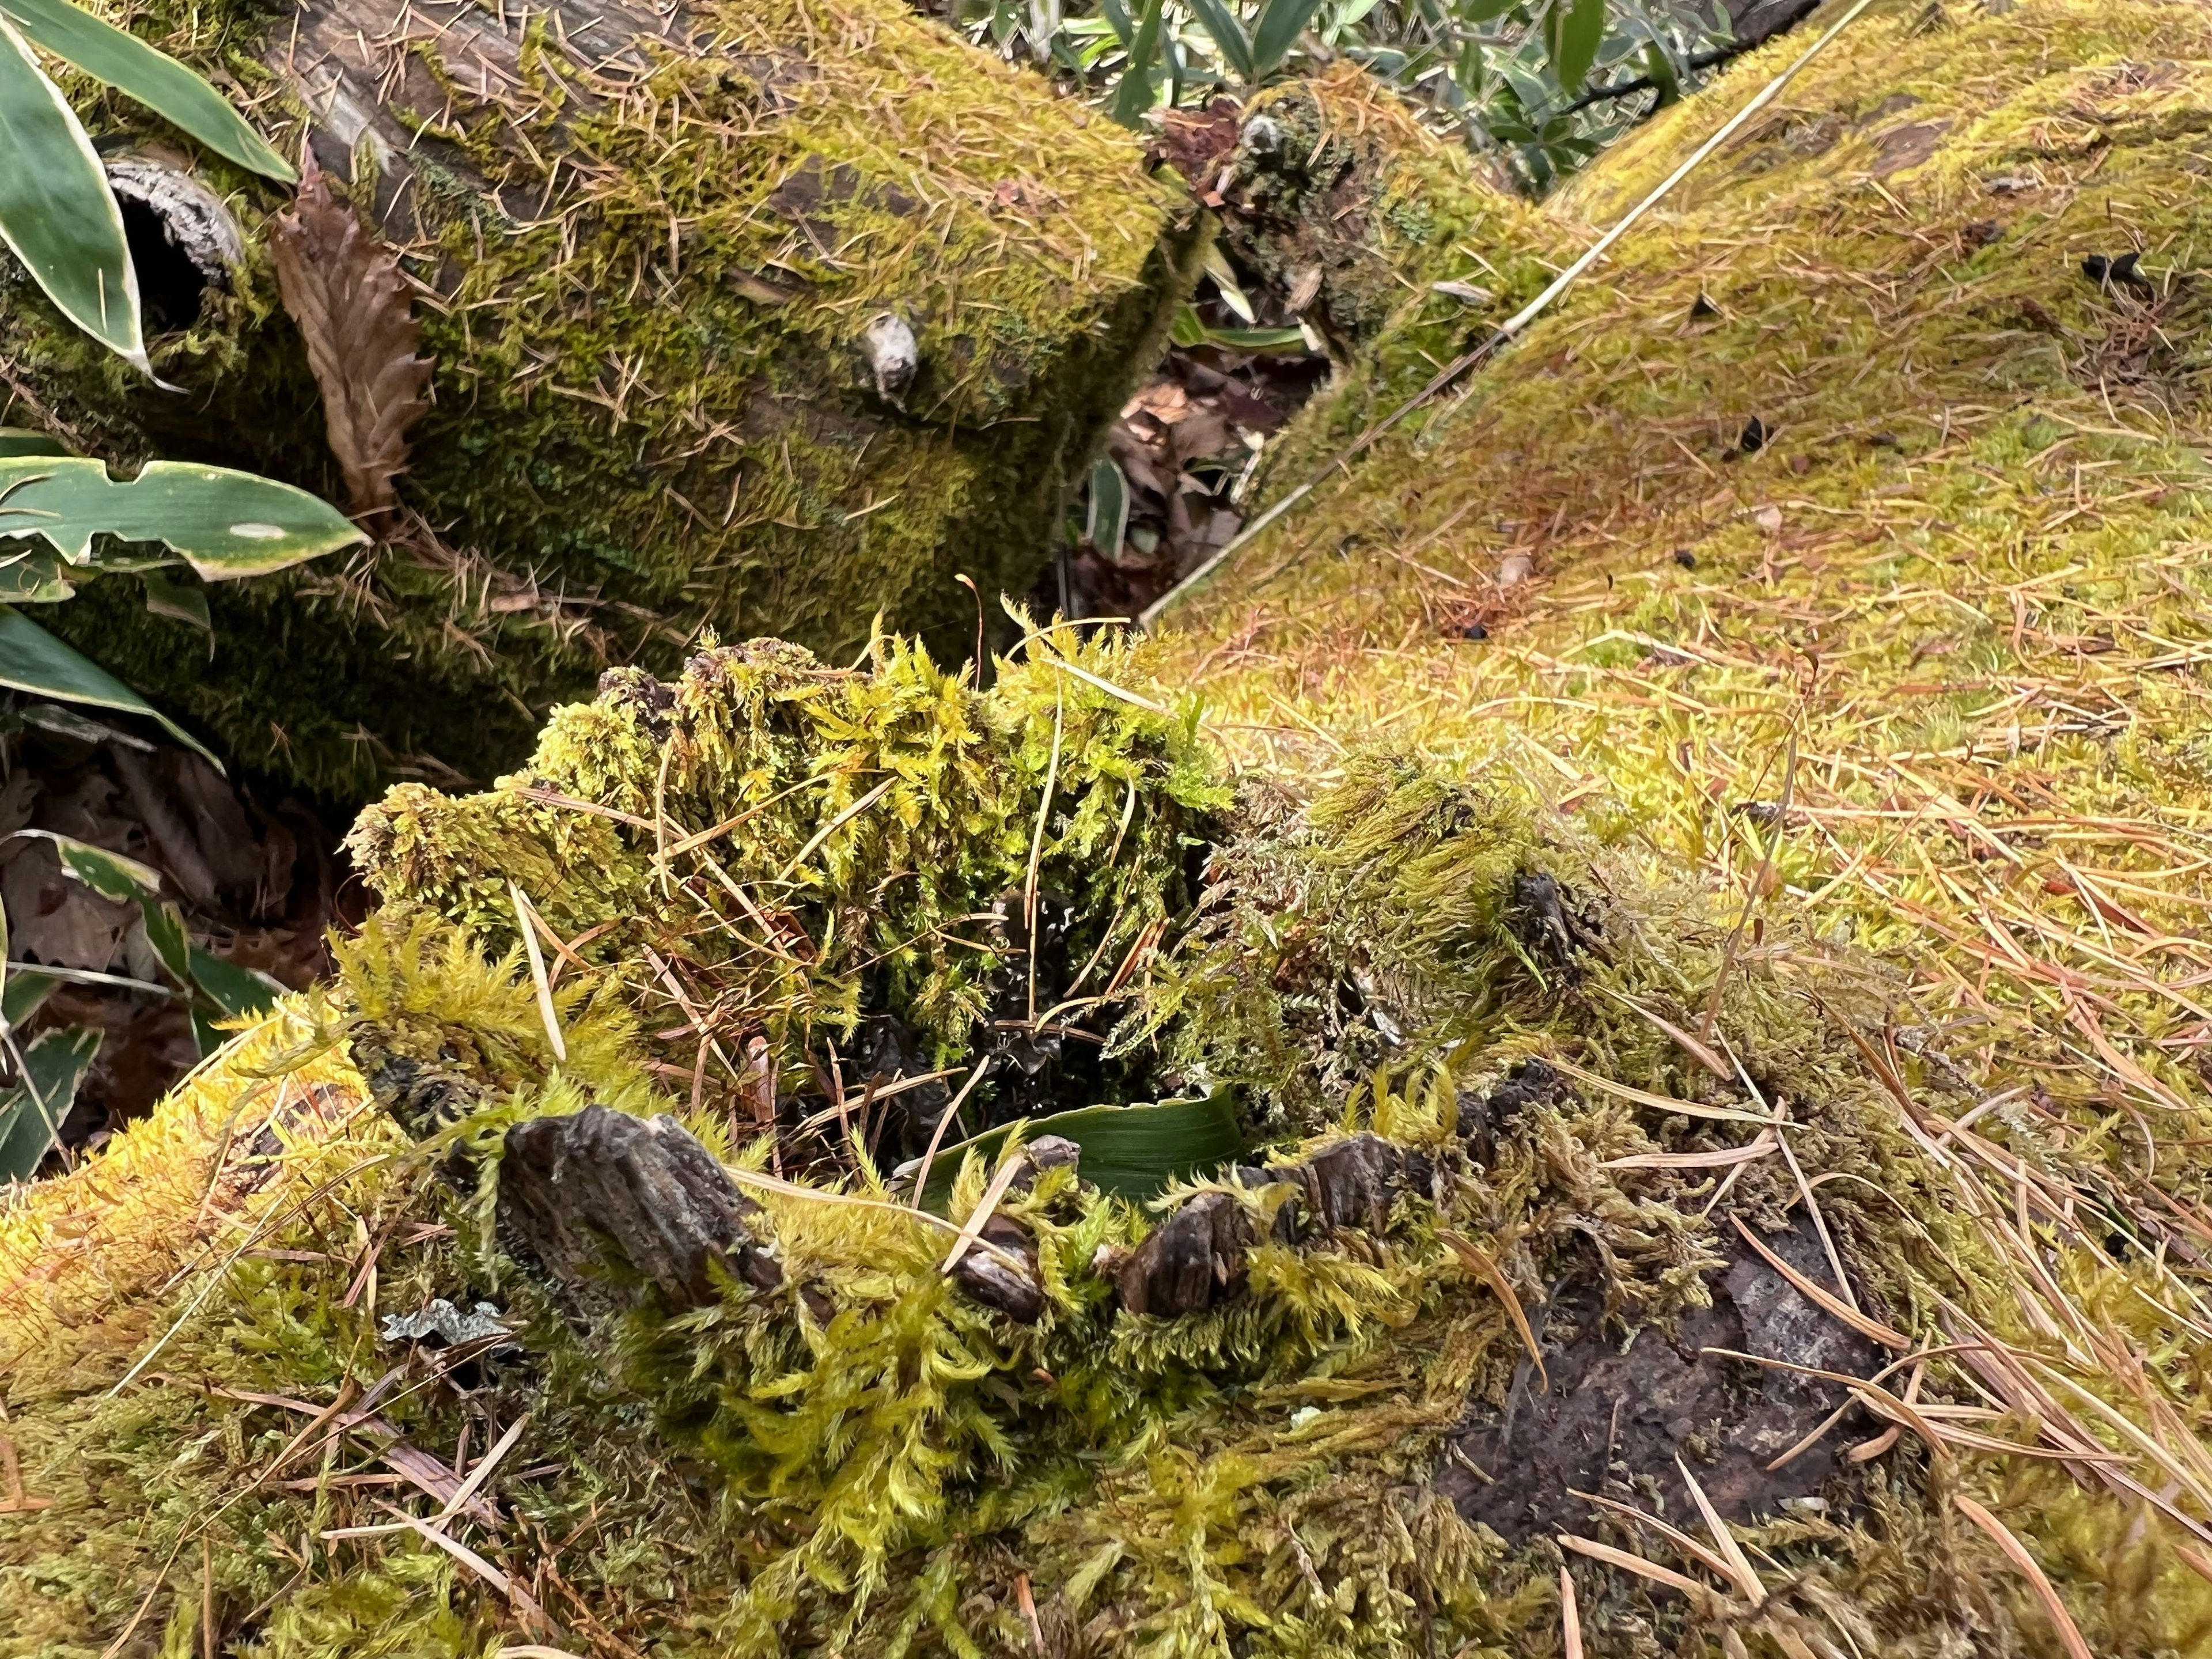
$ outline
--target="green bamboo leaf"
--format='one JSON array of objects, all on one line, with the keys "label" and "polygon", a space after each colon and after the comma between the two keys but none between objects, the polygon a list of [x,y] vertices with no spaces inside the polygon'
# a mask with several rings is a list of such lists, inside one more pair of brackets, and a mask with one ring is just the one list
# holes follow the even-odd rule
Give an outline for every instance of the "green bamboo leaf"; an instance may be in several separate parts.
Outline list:
[{"label": "green bamboo leaf", "polygon": [[137,286],[118,206],[103,169],[81,125],[15,26],[0,15],[0,237],[68,319],[152,378],[143,342]]},{"label": "green bamboo leaf", "polygon": [[[0,604],[58,603],[74,598],[75,587],[67,579],[66,569],[58,554],[42,546],[19,552],[0,551]],[[0,544],[1,550],[14,544]]]},{"label": "green bamboo leaf", "polygon": [[160,568],[142,572],[140,578],[146,597],[147,610],[152,614],[191,624],[212,637],[214,630],[205,589],[174,580]]},{"label": "green bamboo leaf", "polygon": [[1553,38],[1553,67],[1563,92],[1571,96],[1580,90],[1593,66],[1605,33],[1608,0],[1553,0],[1553,16],[1559,20]]},{"label": "green bamboo leaf", "polygon": [[0,1093],[0,1182],[29,1180],[50,1151],[101,1043],[102,1032],[94,1028],[68,1028],[41,1032],[23,1051],[24,1075],[15,1086]]},{"label": "green bamboo leaf", "polygon": [[0,10],[32,43],[146,106],[215,152],[253,172],[287,184],[296,180],[296,172],[252,130],[217,89],[183,64],[65,0],[0,0]]},{"label": "green bamboo leaf", "polygon": [[45,433],[25,428],[0,426],[0,459],[24,457],[67,456],[70,452],[59,441]]},{"label": "green bamboo leaf", "polygon": [[[1078,1170],[1085,1180],[1110,1193],[1140,1200],[1156,1196],[1175,1179],[1204,1176],[1236,1160],[1244,1147],[1235,1103],[1226,1090],[1200,1098],[1126,1106],[1095,1106],[1024,1121],[1025,1139],[1055,1134],[1076,1143],[1082,1153]],[[943,1213],[963,1159],[971,1152],[993,1164],[1014,1126],[1007,1124],[939,1151],[924,1192],[924,1207]],[[902,1166],[898,1175],[910,1180],[914,1171]]]},{"label": "green bamboo leaf", "polygon": [[1152,104],[1151,73],[1159,52],[1164,0],[1148,0],[1127,52],[1127,62],[1117,88],[1111,114],[1117,122],[1132,129],[1137,128]]},{"label": "green bamboo leaf", "polygon": [[1226,65],[1248,85],[1256,81],[1252,44],[1238,18],[1224,0],[1189,0],[1192,9],[1214,42]]},{"label": "green bamboo leaf", "polygon": [[129,483],[114,482],[97,459],[32,459],[0,461],[0,538],[41,536],[73,565],[90,562],[93,539],[102,533],[131,542],[159,542],[181,555],[207,580],[265,574],[368,538],[333,507],[304,491],[253,474],[187,463],[155,460]]},{"label": "green bamboo leaf", "polygon": [[0,1022],[9,1032],[18,1029],[35,1013],[62,981],[51,971],[11,963],[12,970],[7,974],[3,990],[0,990]]},{"label": "green bamboo leaf", "polygon": [[27,829],[16,831],[12,838],[40,839],[52,842],[65,872],[106,898],[121,903],[136,902],[143,895],[158,893],[161,884],[159,872],[143,863],[101,848],[52,831]]},{"label": "green bamboo leaf", "polygon": [[224,1017],[234,1019],[252,1017],[267,1012],[283,988],[267,977],[217,957],[195,945],[188,951],[192,980],[199,990],[219,1008]]},{"label": "green bamboo leaf", "polygon": [[149,939],[162,965],[180,987],[189,991],[194,983],[190,945],[179,908],[173,904],[154,900],[143,895],[138,902],[145,921]]},{"label": "green bamboo leaf", "polygon": [[1090,497],[1085,538],[1110,562],[1120,562],[1128,520],[1129,497],[1126,479],[1116,464],[1109,457],[1094,461],[1090,471]]},{"label": "green bamboo leaf", "polygon": [[111,674],[17,611],[0,605],[0,686],[45,697],[145,716],[155,720],[176,740],[194,750],[222,770],[221,762],[191,734]]},{"label": "green bamboo leaf", "polygon": [[1265,78],[1282,64],[1306,28],[1318,8],[1319,0],[1269,0],[1253,34],[1254,81]]}]

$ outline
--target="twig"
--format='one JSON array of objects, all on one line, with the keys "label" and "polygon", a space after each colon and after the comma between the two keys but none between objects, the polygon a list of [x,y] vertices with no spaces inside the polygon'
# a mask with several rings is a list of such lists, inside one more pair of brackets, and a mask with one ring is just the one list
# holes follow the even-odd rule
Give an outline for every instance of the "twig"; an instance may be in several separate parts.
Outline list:
[{"label": "twig", "polygon": [[992,1057],[986,1054],[978,1062],[962,1087],[945,1109],[934,1129],[915,1176],[911,1207],[916,1211],[921,1210],[931,1167],[942,1143],[946,1127],[957,1116],[961,1107],[989,1069]]}]

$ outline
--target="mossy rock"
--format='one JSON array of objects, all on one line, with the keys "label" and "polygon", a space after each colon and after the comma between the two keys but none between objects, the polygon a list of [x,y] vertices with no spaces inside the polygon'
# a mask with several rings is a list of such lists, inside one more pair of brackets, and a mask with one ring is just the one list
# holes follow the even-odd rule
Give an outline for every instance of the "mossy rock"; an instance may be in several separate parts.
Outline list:
[{"label": "mossy rock", "polygon": [[[337,3],[280,18],[252,7],[136,9],[142,34],[251,94],[253,114],[281,151],[311,142],[417,278],[435,396],[400,489],[406,520],[361,561],[212,591],[217,641],[144,612],[135,584],[110,584],[41,617],[246,763],[355,799],[397,776],[489,778],[520,758],[546,709],[612,662],[671,665],[701,630],[781,635],[844,658],[865,643],[878,611],[951,653],[975,633],[975,597],[1025,592],[1053,547],[1071,485],[1188,288],[1200,235],[1195,210],[1142,173],[1132,136],[887,0],[779,3],[692,9],[679,27],[645,10],[605,6],[513,19]],[[262,243],[281,193],[203,156],[198,173],[228,200],[246,238],[245,263],[151,347],[156,372],[185,394],[159,392],[64,326],[18,270],[0,291],[0,355],[33,416],[118,465],[164,454],[246,465],[337,496],[312,383]],[[97,138],[178,160],[158,122],[81,77],[64,77]],[[912,329],[920,365],[904,386],[878,386],[861,346],[872,321],[889,313]]]}]

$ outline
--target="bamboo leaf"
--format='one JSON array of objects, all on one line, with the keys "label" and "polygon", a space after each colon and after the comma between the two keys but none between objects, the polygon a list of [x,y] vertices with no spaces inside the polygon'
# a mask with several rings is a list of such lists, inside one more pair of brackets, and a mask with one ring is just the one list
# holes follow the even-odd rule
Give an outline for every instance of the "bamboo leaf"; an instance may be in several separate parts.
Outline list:
[{"label": "bamboo leaf", "polygon": [[1090,473],[1090,496],[1085,539],[1110,562],[1120,562],[1128,517],[1129,498],[1127,483],[1119,467],[1110,458],[1102,458],[1092,464]]},{"label": "bamboo leaf", "polygon": [[1159,52],[1164,0],[1148,0],[1127,52],[1127,62],[1118,87],[1112,110],[1113,118],[1126,126],[1135,130],[1153,103],[1151,73]]},{"label": "bamboo leaf", "polygon": [[88,564],[94,537],[106,534],[130,542],[160,542],[181,556],[207,580],[264,574],[368,539],[364,532],[327,504],[304,491],[253,474],[170,460],[149,463],[135,480],[118,483],[98,459],[29,458],[0,461],[0,547],[10,538],[41,537],[73,565]]},{"label": "bamboo leaf", "polygon": [[1256,81],[1252,44],[1237,16],[1224,0],[1190,0],[1192,9],[1216,46],[1227,66],[1248,85]]},{"label": "bamboo leaf", "polygon": [[[1224,1089],[1197,1099],[1127,1106],[1095,1106],[1024,1121],[1026,1139],[1056,1134],[1075,1143],[1083,1151],[1079,1170],[1084,1179],[1108,1192],[1140,1200],[1158,1195],[1172,1180],[1206,1175],[1234,1160],[1244,1148],[1234,1100]],[[940,1150],[923,1195],[923,1207],[943,1212],[964,1155],[973,1151],[988,1164],[995,1160],[1014,1126],[1006,1125]],[[902,1166],[898,1176],[909,1180],[915,1170]]]},{"label": "bamboo leaf", "polygon": [[146,597],[147,610],[152,614],[189,624],[212,636],[214,629],[205,590],[173,579],[160,569],[143,572],[140,578]]},{"label": "bamboo leaf", "polygon": [[53,971],[10,963],[11,971],[7,973],[3,989],[0,989],[0,1024],[11,1031],[18,1029],[35,1013],[62,981]]},{"label": "bamboo leaf", "polygon": [[59,441],[45,433],[26,428],[0,426],[0,459],[33,456],[67,456],[70,452]]},{"label": "bamboo leaf", "polygon": [[0,554],[0,604],[60,603],[75,597],[75,586],[67,580],[66,568],[58,555],[46,547],[37,547],[24,551]]},{"label": "bamboo leaf", "polygon": [[1319,0],[1269,0],[1253,36],[1254,81],[1265,78],[1284,62],[1318,9]]},{"label": "bamboo leaf", "polygon": [[1553,40],[1553,67],[1563,92],[1571,96],[1580,90],[1595,63],[1604,36],[1608,0],[1553,0],[1553,15],[1559,19]]},{"label": "bamboo leaf", "polygon": [[52,844],[65,872],[108,900],[122,903],[136,902],[143,895],[158,893],[161,884],[159,872],[137,860],[58,833],[40,830],[21,830],[13,837],[46,840]]},{"label": "bamboo leaf", "polygon": [[0,1093],[0,1182],[27,1180],[33,1176],[53,1145],[83,1079],[100,1046],[102,1033],[94,1028],[67,1028],[42,1032],[23,1049],[24,1075],[15,1086]]},{"label": "bamboo leaf", "polygon": [[137,714],[154,720],[174,738],[222,769],[219,760],[191,735],[123,683],[16,610],[0,605],[0,686],[53,699]]},{"label": "bamboo leaf", "polygon": [[0,0],[0,10],[30,42],[142,103],[218,154],[257,173],[289,184],[296,173],[237,112],[221,92],[183,64],[65,0]]},{"label": "bamboo leaf", "polygon": [[144,345],[137,288],[118,204],[83,128],[15,27],[0,15],[0,237],[68,319],[152,378]]},{"label": "bamboo leaf", "polygon": [[283,988],[264,975],[227,961],[197,945],[190,947],[189,956],[193,981],[229,1018],[241,1018],[267,1012]]}]

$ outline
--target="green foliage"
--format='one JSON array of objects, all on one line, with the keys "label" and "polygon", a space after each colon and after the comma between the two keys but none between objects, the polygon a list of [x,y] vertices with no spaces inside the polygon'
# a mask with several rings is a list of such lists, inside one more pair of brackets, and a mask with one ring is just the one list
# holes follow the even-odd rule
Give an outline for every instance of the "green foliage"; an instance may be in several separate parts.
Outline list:
[{"label": "green foliage", "polygon": [[[1199,747],[1194,708],[1174,711],[1111,689],[1122,653],[1054,629],[1036,634],[986,691],[937,666],[918,645],[879,635],[863,669],[830,671],[798,647],[770,641],[704,651],[665,687],[637,671],[616,671],[599,700],[556,713],[530,767],[489,793],[460,799],[403,785],[362,815],[349,842],[363,875],[398,917],[435,912],[495,951],[518,941],[510,879],[562,939],[589,935],[577,949],[594,972],[616,973],[679,1023],[659,962],[690,984],[694,1006],[742,1007],[792,1086],[806,1086],[826,1041],[845,1043],[866,1014],[896,1012],[941,1066],[964,1062],[1010,945],[990,932],[995,915],[1018,917],[1032,890],[1073,906],[1068,959],[1112,964],[1182,906],[1183,850],[1226,797]],[[716,1065],[717,1094],[734,1082]]]},{"label": "green foliage", "polygon": [[0,556],[0,684],[14,690],[143,715],[221,768],[221,762],[179,726],[96,663],[9,606],[73,599],[80,585],[104,574],[135,573],[144,585],[149,611],[189,622],[213,637],[206,594],[167,576],[167,559],[118,550],[112,543],[165,544],[206,582],[266,575],[368,539],[362,532],[320,499],[276,481],[228,469],[165,461],[150,462],[130,482],[117,483],[101,461],[68,456],[40,434],[9,433],[0,445],[0,548],[29,547]]},{"label": "green foliage", "polygon": [[[1235,1101],[1227,1090],[1218,1090],[1197,1099],[1133,1104],[1091,1106],[1025,1121],[1021,1126],[1009,1125],[940,1149],[921,1196],[926,1208],[944,1212],[963,1163],[970,1154],[994,1165],[1010,1141],[1056,1135],[1079,1146],[1084,1179],[1111,1194],[1137,1200],[1153,1199],[1176,1182],[1211,1177],[1244,1150],[1244,1134]],[[910,1182],[909,1170],[903,1165],[894,1175]]]},{"label": "green foliage", "polygon": [[1541,191],[1577,168],[1642,115],[1675,99],[1724,56],[1730,33],[1725,11],[1697,0],[1164,0],[1146,6],[1133,27],[1121,0],[1103,0],[1090,12],[1012,0],[952,0],[951,21],[1010,56],[1029,55],[1080,83],[1129,126],[1157,107],[1203,103],[1225,86],[1255,88],[1288,71],[1308,70],[1340,54],[1355,60],[1461,130],[1475,148],[1500,155],[1528,188]]},{"label": "green foliage", "polygon": [[293,182],[296,172],[240,117],[219,91],[183,64],[68,0],[3,0],[0,11],[29,42],[145,105],[210,149],[251,172],[283,183]]},{"label": "green foliage", "polygon": [[[112,902],[136,905],[140,910],[149,940],[165,970],[186,997],[200,1053],[211,1054],[224,1039],[216,1021],[241,1020],[267,1012],[283,988],[264,976],[223,960],[189,940],[179,907],[160,897],[160,872],[123,855],[49,830],[21,830],[52,842],[65,872]],[[77,969],[33,970],[32,979],[76,978]],[[106,975],[89,975],[96,982]]]},{"label": "green foliage", "polygon": [[102,1042],[103,1032],[92,1028],[60,1028],[43,1031],[20,1048],[10,1037],[8,1045],[15,1081],[0,1091],[0,1184],[30,1179],[49,1151]]},{"label": "green foliage", "polygon": [[0,686],[40,696],[144,716],[155,721],[173,738],[219,766],[218,759],[186,731],[121,681],[12,607],[0,605]]},{"label": "green foliage", "polygon": [[81,125],[14,23],[0,14],[0,237],[68,319],[147,374],[152,372],[145,353],[136,274],[129,255],[119,208],[108,188],[106,174]]},{"label": "green foliage", "polygon": [[199,577],[210,581],[267,574],[368,539],[365,534],[333,507],[309,494],[276,481],[234,470],[169,461],[150,462],[126,483],[112,478],[104,462],[91,459],[27,457],[0,460],[0,543],[40,538],[74,570],[94,567],[94,538],[106,536],[127,543],[161,543],[180,555]]},{"label": "green foliage", "polygon": [[64,0],[10,0],[0,8],[0,236],[69,320],[149,376],[136,275],[119,212],[103,168],[80,121],[33,52],[34,45],[137,100],[238,165],[283,181],[293,178],[292,170],[207,82],[189,68]]}]

